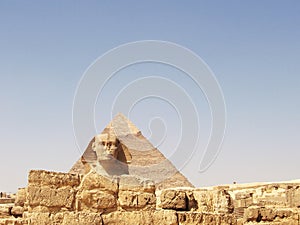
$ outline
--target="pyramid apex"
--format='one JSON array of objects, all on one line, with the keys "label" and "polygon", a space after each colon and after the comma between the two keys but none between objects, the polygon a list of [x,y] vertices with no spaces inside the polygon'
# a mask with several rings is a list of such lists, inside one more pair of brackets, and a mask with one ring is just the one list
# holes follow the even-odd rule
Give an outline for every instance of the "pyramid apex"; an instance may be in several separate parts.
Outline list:
[{"label": "pyramid apex", "polygon": [[140,132],[140,130],[122,113],[120,112],[116,114],[106,128],[110,130],[114,130],[116,132],[120,134],[126,135],[129,134],[136,134]]},{"label": "pyramid apex", "polygon": [[113,121],[115,118],[121,118],[127,120],[129,120],[123,113],[119,112],[113,117]]}]

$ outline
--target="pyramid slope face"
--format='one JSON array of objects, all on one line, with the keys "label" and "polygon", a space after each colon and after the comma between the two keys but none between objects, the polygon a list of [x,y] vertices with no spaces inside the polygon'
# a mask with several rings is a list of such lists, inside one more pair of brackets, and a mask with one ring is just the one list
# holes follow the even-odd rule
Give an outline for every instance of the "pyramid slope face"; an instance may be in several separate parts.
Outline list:
[{"label": "pyramid slope face", "polygon": [[122,114],[117,114],[104,130],[101,134],[95,136],[90,142],[82,156],[74,165],[70,171],[72,173],[86,174],[92,168],[101,174],[109,176],[127,174],[141,176],[141,177],[155,181],[158,189],[173,187],[194,187],[172,164],[168,159],[144,137],[139,129]]}]

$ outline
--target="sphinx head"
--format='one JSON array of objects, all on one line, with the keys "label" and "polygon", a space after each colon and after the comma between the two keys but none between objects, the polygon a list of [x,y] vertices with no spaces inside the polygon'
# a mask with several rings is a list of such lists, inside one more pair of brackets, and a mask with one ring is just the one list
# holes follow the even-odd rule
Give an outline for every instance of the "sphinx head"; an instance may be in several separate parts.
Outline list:
[{"label": "sphinx head", "polygon": [[97,160],[100,161],[115,159],[117,158],[117,151],[119,144],[119,142],[117,138],[113,135],[104,134],[100,134],[95,137],[95,140],[93,144],[92,145],[93,150],[95,151],[97,156]]}]

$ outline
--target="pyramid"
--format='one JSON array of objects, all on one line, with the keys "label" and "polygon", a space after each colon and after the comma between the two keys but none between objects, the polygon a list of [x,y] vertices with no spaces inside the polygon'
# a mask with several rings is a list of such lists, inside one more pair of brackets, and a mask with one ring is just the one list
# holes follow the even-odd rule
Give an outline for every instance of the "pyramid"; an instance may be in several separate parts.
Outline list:
[{"label": "pyramid", "polygon": [[106,127],[101,134],[97,135],[91,140],[82,156],[73,166],[69,172],[71,173],[86,174],[92,169],[96,170],[100,174],[106,176],[111,176],[127,174],[139,176],[148,179],[152,180],[156,183],[157,189],[162,189],[174,187],[194,187],[158,149],[156,148],[144,137],[139,129],[121,113],[118,113]]}]

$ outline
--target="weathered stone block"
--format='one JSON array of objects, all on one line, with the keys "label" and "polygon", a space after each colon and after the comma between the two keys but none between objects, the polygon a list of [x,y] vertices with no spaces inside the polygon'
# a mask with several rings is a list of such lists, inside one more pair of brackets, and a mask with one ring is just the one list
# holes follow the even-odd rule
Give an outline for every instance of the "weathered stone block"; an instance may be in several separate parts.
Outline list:
[{"label": "weathered stone block", "polygon": [[119,204],[123,209],[151,209],[149,208],[155,209],[156,199],[155,194],[146,192],[142,192],[128,191],[120,191],[118,196]]},{"label": "weathered stone block", "polygon": [[11,210],[14,205],[12,204],[0,204],[0,218],[3,217],[7,217],[11,216]]},{"label": "weathered stone block", "polygon": [[178,216],[178,221],[179,225],[196,225],[200,224],[207,225],[220,225],[218,224],[227,225],[236,225],[236,219],[230,214],[207,213],[198,212],[177,212]]},{"label": "weathered stone block", "polygon": [[80,183],[80,176],[76,174],[53,172],[41,170],[31,170],[29,173],[28,179],[28,183],[30,184],[34,184],[38,186],[52,186],[56,188],[67,186],[69,186],[74,187],[79,185]]},{"label": "weathered stone block", "polygon": [[232,213],[234,208],[232,199],[230,195],[226,189],[212,190],[205,190],[197,189],[193,191],[193,195],[198,205],[197,210],[198,211],[202,212],[227,213]]},{"label": "weathered stone block", "polygon": [[213,203],[214,212],[219,213],[232,213],[233,211],[233,203],[230,195],[227,191],[226,189],[222,190],[219,190],[214,194]]},{"label": "weathered stone block", "polygon": [[253,194],[250,192],[246,190],[247,191],[242,191],[235,193],[235,199],[238,200],[252,198]]},{"label": "weathered stone block", "polygon": [[260,208],[259,211],[259,218],[263,221],[273,221],[275,219],[276,215],[276,213],[273,209],[269,208]]},{"label": "weathered stone block", "polygon": [[178,220],[179,224],[190,224],[192,225],[201,224],[203,220],[203,213],[197,212],[189,213],[191,212],[179,212],[177,213],[178,217]]},{"label": "weathered stone block", "polygon": [[11,215],[13,215],[15,217],[22,217],[22,216],[24,212],[24,208],[20,206],[14,206],[11,210]]},{"label": "weathered stone block", "polygon": [[24,217],[27,219],[28,223],[28,225],[52,225],[51,220],[51,214],[49,213],[42,213],[38,212],[40,213],[26,213]]},{"label": "weathered stone block", "polygon": [[244,221],[253,221],[260,220],[258,219],[260,215],[259,208],[260,207],[253,206],[251,207],[250,207],[246,209],[245,208],[244,215]]},{"label": "weathered stone block", "polygon": [[5,219],[0,219],[0,225],[28,225],[28,222],[26,220],[19,218],[7,218]]},{"label": "weathered stone block", "polygon": [[92,190],[96,189],[102,191],[104,191],[112,193],[112,194],[117,193],[118,189],[118,186],[117,179],[110,178],[106,177],[100,175],[94,171],[90,171],[88,174],[83,177],[82,182],[80,186],[80,190]]},{"label": "weathered stone block", "polygon": [[77,210],[81,211],[100,212],[107,211],[111,211],[112,209],[116,209],[117,205],[117,200],[115,196],[109,193],[97,190],[84,190],[78,195],[77,196],[77,201],[76,205]]},{"label": "weathered stone block", "polygon": [[73,205],[75,198],[75,191],[69,186],[56,189],[47,186],[43,186],[41,187],[29,185],[27,191],[28,189],[28,204],[31,208],[37,206],[45,206],[50,208],[53,207],[62,208],[73,209]]},{"label": "weathered stone block", "polygon": [[168,189],[162,191],[160,197],[161,205],[160,203],[161,208],[166,209],[182,210],[186,210],[187,208],[187,199],[185,191],[175,190],[170,189],[169,191]]},{"label": "weathered stone block", "polygon": [[293,210],[294,209],[288,208],[277,208],[275,209],[276,215],[276,217],[281,219],[286,218],[291,218],[298,219],[299,210],[298,212]]},{"label": "weathered stone block", "polygon": [[178,224],[177,220],[177,216],[176,211],[170,210],[160,210],[158,211],[154,211],[152,218],[153,218],[153,224],[172,225],[176,225]]},{"label": "weathered stone block", "polygon": [[22,220],[27,221],[28,221],[28,225],[102,225],[102,219],[99,213],[94,213],[88,212],[90,213],[80,212],[61,212],[54,214],[46,213],[42,213],[38,212],[40,213],[25,213],[25,218]]},{"label": "weathered stone block", "polygon": [[19,206],[23,207],[25,202],[26,202],[26,188],[19,188],[16,194],[15,205],[18,206]]},{"label": "weathered stone block", "polygon": [[138,194],[137,192],[129,191],[121,191],[120,193],[119,191],[118,199],[120,206],[125,209],[130,208],[138,208]]},{"label": "weathered stone block", "polygon": [[52,224],[69,225],[102,225],[102,219],[99,213],[94,213],[76,212],[66,212],[62,213],[58,213],[54,215],[51,215],[51,220]]},{"label": "weathered stone block", "polygon": [[140,193],[138,196],[138,206],[141,208],[145,208],[150,209],[148,208],[153,208],[155,209],[156,202],[156,198],[155,194],[151,193],[143,192],[145,193]]},{"label": "weathered stone block", "polygon": [[119,211],[110,213],[108,214],[102,215],[104,225],[105,224],[128,225],[151,225],[155,224],[168,225],[177,225],[177,217],[175,212],[166,210],[167,211],[141,211],[121,212]]},{"label": "weathered stone block", "polygon": [[292,220],[298,221],[299,217],[299,214],[295,209],[287,208],[263,207],[253,206],[246,209],[245,208],[244,217],[244,221],[247,222],[251,221],[252,222],[284,222],[285,220],[294,221]]},{"label": "weathered stone block", "polygon": [[246,208],[252,205],[253,205],[253,200],[252,198],[248,198],[246,199],[242,199],[233,201],[235,209],[236,208],[242,208],[240,207],[245,208]]},{"label": "weathered stone block", "polygon": [[300,207],[300,187],[298,186],[290,188],[287,191],[287,203],[289,207]]}]

